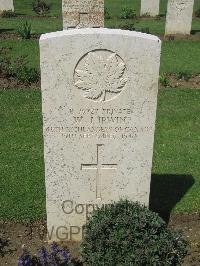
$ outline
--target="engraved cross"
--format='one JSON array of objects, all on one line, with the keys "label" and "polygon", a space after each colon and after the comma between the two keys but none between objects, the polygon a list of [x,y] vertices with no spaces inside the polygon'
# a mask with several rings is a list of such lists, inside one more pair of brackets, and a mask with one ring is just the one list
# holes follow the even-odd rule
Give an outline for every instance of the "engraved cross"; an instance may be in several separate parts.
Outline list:
[{"label": "engraved cross", "polygon": [[101,184],[102,180],[101,178],[101,174],[103,170],[116,170],[117,168],[117,164],[104,164],[102,161],[102,149],[103,144],[97,144],[97,163],[89,164],[81,164],[81,170],[95,170],[96,172],[96,197],[97,199],[101,199]]}]

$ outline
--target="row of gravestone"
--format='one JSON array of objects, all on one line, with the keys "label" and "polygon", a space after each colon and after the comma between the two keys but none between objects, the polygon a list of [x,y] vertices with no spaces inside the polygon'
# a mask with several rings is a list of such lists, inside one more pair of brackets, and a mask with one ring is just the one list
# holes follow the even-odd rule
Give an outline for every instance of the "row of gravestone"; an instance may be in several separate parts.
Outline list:
[{"label": "row of gravestone", "polygon": [[[81,0],[77,1],[71,0],[62,0],[63,18],[63,28],[66,29],[78,28],[89,27],[104,27],[104,0]],[[173,34],[190,34],[192,22],[193,8],[194,4],[194,0],[168,0],[168,7],[167,13],[165,35]],[[152,16],[155,16],[159,14],[159,4],[160,0],[141,0],[141,15],[148,14]],[[0,10],[13,10],[13,0],[0,0]]]},{"label": "row of gravestone", "polygon": [[[89,0],[85,1],[81,0],[79,1],[67,0],[63,0],[63,25],[64,29],[78,28],[87,27],[103,27],[104,23],[104,0]],[[194,0],[168,0],[168,4],[167,13],[165,33],[166,35],[173,34],[190,34],[192,22],[193,8],[194,4]],[[155,16],[159,14],[159,8],[160,0],[141,0],[141,15],[146,15]]]},{"label": "row of gravestone", "polygon": [[[168,0],[167,14],[166,21],[165,31],[165,35],[176,34],[190,34],[191,31],[192,21],[194,2],[194,0]],[[141,15],[150,14],[148,15],[154,16],[159,15],[159,8],[160,0],[141,0]]]}]

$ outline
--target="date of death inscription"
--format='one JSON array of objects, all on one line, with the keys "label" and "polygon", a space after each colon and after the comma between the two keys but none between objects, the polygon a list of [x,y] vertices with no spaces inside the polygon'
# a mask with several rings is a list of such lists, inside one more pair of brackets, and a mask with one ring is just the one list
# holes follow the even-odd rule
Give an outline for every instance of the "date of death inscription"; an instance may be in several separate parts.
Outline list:
[{"label": "date of death inscription", "polygon": [[149,134],[153,130],[152,126],[148,125],[141,125],[137,122],[137,127],[135,121],[136,119],[133,114],[133,110],[127,108],[103,109],[83,109],[83,108],[76,111],[73,109],[69,109],[68,117],[67,119],[68,123],[64,122],[56,122],[56,125],[49,126],[45,128],[45,133],[48,135],[55,135],[55,136],[59,134],[63,137],[69,139],[80,139],[84,138],[107,139],[133,139],[137,138],[141,134]]}]

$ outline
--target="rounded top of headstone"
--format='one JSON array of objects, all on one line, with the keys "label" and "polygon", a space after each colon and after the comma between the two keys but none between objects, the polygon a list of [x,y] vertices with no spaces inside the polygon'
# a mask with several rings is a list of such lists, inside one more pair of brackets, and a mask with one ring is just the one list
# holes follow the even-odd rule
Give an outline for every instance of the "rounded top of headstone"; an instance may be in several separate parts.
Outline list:
[{"label": "rounded top of headstone", "polygon": [[157,36],[149,34],[133,31],[124,30],[118,29],[98,28],[85,28],[81,29],[76,29],[60,31],[56,32],[48,33],[41,35],[40,39],[41,41],[44,40],[53,38],[57,38],[67,36],[80,35],[84,34],[85,35],[94,34],[115,35],[128,36],[138,38],[143,38],[143,39],[155,41],[161,43],[161,41]]}]

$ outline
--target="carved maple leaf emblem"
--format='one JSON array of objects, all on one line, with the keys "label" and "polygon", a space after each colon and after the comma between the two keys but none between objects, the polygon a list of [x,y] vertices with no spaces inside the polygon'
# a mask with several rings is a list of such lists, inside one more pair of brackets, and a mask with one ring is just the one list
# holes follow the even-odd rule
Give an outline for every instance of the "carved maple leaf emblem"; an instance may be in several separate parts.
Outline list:
[{"label": "carved maple leaf emblem", "polygon": [[110,93],[115,96],[120,93],[125,85],[126,85],[127,79],[123,77],[125,69],[125,65],[122,60],[119,59],[116,53],[112,53],[111,55],[106,58],[95,52],[90,52],[87,56],[82,70],[76,69],[75,72],[77,78],[75,84],[78,88],[84,91],[84,97],[94,100],[102,101],[106,101]]}]

